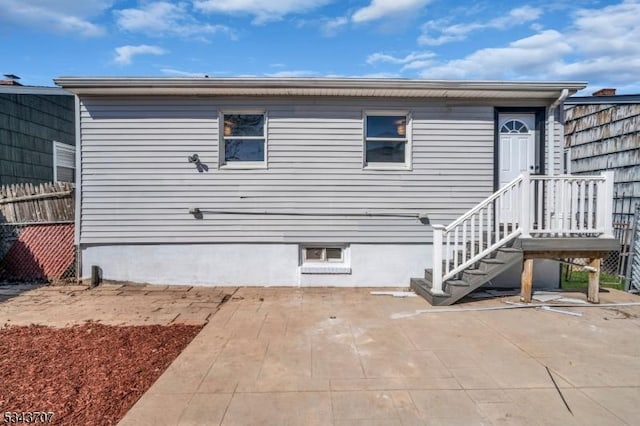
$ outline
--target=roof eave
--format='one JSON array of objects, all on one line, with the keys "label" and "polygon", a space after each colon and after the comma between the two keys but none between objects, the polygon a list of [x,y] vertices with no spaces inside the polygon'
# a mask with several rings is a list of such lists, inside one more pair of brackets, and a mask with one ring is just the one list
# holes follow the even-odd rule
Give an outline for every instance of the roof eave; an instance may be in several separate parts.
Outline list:
[{"label": "roof eave", "polygon": [[462,97],[485,96],[490,93],[497,97],[513,97],[519,93],[536,93],[536,97],[549,98],[566,88],[572,94],[586,87],[586,82],[556,82],[510,81],[423,80],[397,79],[275,78],[178,78],[98,77],[61,77],[54,80],[55,83],[76,94],[111,95],[125,94],[134,95],[192,94],[205,95],[248,95],[247,90],[256,95],[381,96],[434,97]]}]

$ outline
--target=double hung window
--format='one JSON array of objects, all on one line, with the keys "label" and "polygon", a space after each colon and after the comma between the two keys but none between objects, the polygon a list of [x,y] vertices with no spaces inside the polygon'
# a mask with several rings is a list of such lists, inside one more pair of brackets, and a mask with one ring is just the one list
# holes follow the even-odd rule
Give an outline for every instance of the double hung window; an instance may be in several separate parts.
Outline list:
[{"label": "double hung window", "polygon": [[266,115],[263,113],[224,113],[222,116],[222,136],[221,153],[222,165],[259,166],[264,166],[266,163]]},{"label": "double hung window", "polygon": [[387,166],[394,166],[409,167],[410,150],[408,125],[409,121],[407,114],[367,114],[365,117],[365,147],[364,145],[365,155],[364,157],[365,167]]}]

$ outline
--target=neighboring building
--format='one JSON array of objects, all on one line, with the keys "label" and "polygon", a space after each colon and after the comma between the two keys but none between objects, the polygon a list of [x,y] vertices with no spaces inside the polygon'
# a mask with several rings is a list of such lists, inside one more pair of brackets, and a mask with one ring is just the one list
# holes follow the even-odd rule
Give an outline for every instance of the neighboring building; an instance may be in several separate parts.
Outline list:
[{"label": "neighboring building", "polygon": [[565,102],[565,168],[568,172],[578,174],[591,174],[606,170],[615,171],[615,191],[618,197],[624,197],[624,202],[617,203],[618,213],[626,212],[633,213],[635,205],[640,203],[640,95],[615,95],[615,89],[604,89],[589,96],[568,98]]},{"label": "neighboring building", "polygon": [[[102,266],[104,278],[159,283],[183,283],[207,285],[272,285],[407,286],[411,277],[425,275],[425,269],[437,265],[442,247],[434,242],[436,224],[449,224],[503,186],[494,203],[485,201],[478,221],[444,236],[445,258],[463,247],[481,246],[498,234],[500,241],[491,241],[492,251],[519,236],[573,234],[576,225],[564,211],[548,218],[567,205],[552,198],[555,205],[544,208],[535,201],[554,193],[553,189],[529,193],[528,173],[560,174],[563,133],[556,112],[565,97],[585,87],[583,82],[491,82],[382,79],[285,79],[57,78],[56,83],[79,97],[81,168],[78,181],[77,241],[82,253],[83,276],[88,277],[91,265]],[[581,226],[592,234],[607,234],[606,211],[599,211],[595,220]],[[530,184],[558,183],[558,189],[566,180],[545,177]],[[601,177],[590,179],[594,185],[603,185],[608,181]],[[460,236],[465,243],[448,244]],[[557,281],[557,264],[550,279]],[[425,215],[435,225],[426,227]],[[501,230],[490,225],[494,217]],[[523,268],[516,266],[516,280]],[[530,210],[531,218],[521,219]]]},{"label": "neighboring building", "polygon": [[0,185],[19,183],[40,183],[56,181],[73,182],[75,173],[75,149],[74,96],[58,87],[46,87],[24,86],[17,82],[18,77],[8,74],[4,80],[0,80]]}]

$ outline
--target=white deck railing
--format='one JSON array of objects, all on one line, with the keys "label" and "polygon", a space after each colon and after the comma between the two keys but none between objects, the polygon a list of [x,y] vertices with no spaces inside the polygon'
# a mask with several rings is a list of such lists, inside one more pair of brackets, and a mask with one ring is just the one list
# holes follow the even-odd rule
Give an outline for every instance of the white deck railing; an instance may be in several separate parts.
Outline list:
[{"label": "white deck railing", "polygon": [[490,196],[449,225],[433,225],[433,278],[432,293],[444,294],[442,286],[444,281],[453,277],[518,236],[525,238],[600,236],[612,236],[613,172],[606,172],[598,176],[582,176],[572,175],[548,176],[523,174]]}]

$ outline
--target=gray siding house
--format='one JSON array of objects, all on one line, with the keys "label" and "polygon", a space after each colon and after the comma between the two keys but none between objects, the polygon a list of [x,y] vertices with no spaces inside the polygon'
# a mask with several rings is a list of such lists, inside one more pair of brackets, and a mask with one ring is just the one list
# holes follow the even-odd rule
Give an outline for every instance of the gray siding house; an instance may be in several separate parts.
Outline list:
[{"label": "gray siding house", "polygon": [[[531,174],[559,175],[564,137],[558,111],[564,98],[586,86],[579,82],[441,81],[380,79],[102,78],[61,77],[55,83],[76,95],[78,189],[76,238],[81,250],[83,276],[88,277],[91,265],[99,265],[107,279],[157,283],[183,283],[203,285],[366,286],[402,286],[434,265],[435,224],[449,224],[506,185],[525,187],[521,182]],[[500,195],[500,223],[510,219],[515,235],[534,233],[536,224],[516,227],[521,206],[513,197],[510,206]],[[488,215],[459,235],[484,235],[489,231],[481,227]]]},{"label": "gray siding house", "polygon": [[0,185],[19,183],[40,183],[56,181],[74,182],[75,158],[74,96],[57,87],[41,87],[0,84]]}]

